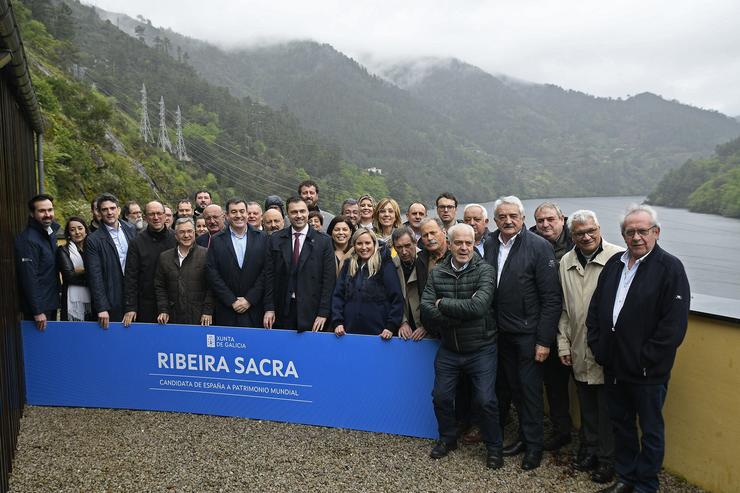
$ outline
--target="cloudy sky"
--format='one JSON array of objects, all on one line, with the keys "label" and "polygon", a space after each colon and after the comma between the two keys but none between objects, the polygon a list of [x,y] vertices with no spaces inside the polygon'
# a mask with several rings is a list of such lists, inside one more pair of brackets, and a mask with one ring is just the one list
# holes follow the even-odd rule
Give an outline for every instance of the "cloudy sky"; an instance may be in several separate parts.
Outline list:
[{"label": "cloudy sky", "polygon": [[488,1],[460,0],[445,2],[429,0],[305,0],[291,1],[269,0],[83,0],[107,10],[145,16],[152,24],[227,47],[305,38],[327,43],[361,61],[391,61],[419,57],[456,57],[493,73],[540,83],[550,83],[600,96],[622,97],[648,91],[686,103],[736,116],[740,115],[740,2],[733,0],[622,0],[609,2],[598,0],[506,0]]}]

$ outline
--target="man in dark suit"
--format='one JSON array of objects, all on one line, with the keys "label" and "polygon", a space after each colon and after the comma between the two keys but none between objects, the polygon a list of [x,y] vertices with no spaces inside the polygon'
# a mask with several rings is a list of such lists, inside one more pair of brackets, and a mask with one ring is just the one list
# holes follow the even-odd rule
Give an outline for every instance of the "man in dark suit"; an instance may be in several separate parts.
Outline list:
[{"label": "man in dark suit", "polygon": [[226,213],[229,223],[227,228],[212,237],[209,249],[207,275],[209,284],[215,299],[214,316],[214,325],[250,327],[260,327],[263,320],[264,269],[267,252],[267,236],[248,225],[246,200],[234,198],[226,202]]},{"label": "man in dark suit", "polygon": [[668,383],[678,348],[687,331],[691,289],[681,261],[657,245],[661,230],[655,210],[645,204],[629,208],[620,225],[627,251],[613,256],[605,264],[592,297],[586,322],[589,346],[597,363],[603,366],[607,406],[614,434],[614,465],[618,481],[600,492],[607,493],[657,492],[659,488],[659,475],[665,451],[665,436],[662,410],[666,397]]},{"label": "man in dark suit", "polygon": [[269,247],[269,259],[265,277],[265,307],[264,326],[268,328],[295,329],[299,331],[322,331],[330,312],[332,294],[336,278],[335,271],[334,251],[331,240],[328,236],[308,226],[308,207],[305,201],[299,197],[290,197],[287,202],[287,212],[291,226],[274,233],[270,236]]},{"label": "man in dark suit", "polygon": [[[498,198],[494,205],[494,217],[498,230],[489,236],[484,245],[484,259],[495,268],[496,287],[493,305],[499,332],[500,363],[519,416],[519,440],[503,449],[504,455],[515,455],[525,452],[521,466],[525,471],[537,468],[541,464],[544,436],[544,404],[542,391],[543,379],[543,362],[548,358],[551,344],[555,339],[562,306],[562,296],[558,278],[557,265],[552,248],[547,241],[524,228],[524,207],[516,196]],[[502,410],[501,422],[506,423],[507,405]]]},{"label": "man in dark suit", "polygon": [[124,272],[129,245],[135,238],[135,228],[123,221],[119,221],[120,209],[118,200],[115,196],[106,193],[97,198],[97,207],[101,217],[101,227],[87,237],[84,253],[84,261],[87,272],[89,289],[91,294],[93,313],[97,314],[98,321],[101,327],[106,329],[111,321],[116,322],[122,321],[124,314]]}]

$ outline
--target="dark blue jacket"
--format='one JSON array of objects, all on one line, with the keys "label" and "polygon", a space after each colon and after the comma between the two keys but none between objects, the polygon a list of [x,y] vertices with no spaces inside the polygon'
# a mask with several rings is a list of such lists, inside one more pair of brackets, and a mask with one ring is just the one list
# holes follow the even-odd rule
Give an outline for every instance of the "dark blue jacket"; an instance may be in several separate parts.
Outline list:
[{"label": "dark blue jacket", "polygon": [[690,288],[684,268],[680,260],[666,252],[656,244],[650,254],[641,262],[615,324],[613,324],[613,308],[624,265],[620,258],[622,253],[615,254],[604,266],[592,297],[586,322],[588,333],[588,344],[597,362],[604,367],[605,377],[633,383],[655,384],[668,382],[678,347],[683,340],[687,329],[690,300]]},{"label": "dark blue jacket", "polygon": [[[229,227],[211,237],[211,242],[208,252],[206,276],[214,298],[214,324],[224,326],[263,327],[264,266],[268,257],[268,239],[266,234],[248,225],[246,249],[242,269],[238,264],[231,237],[231,231]],[[246,298],[251,306],[245,313],[239,314],[233,310],[232,305],[238,297]]]},{"label": "dark blue jacket", "polygon": [[[562,295],[558,275],[558,267],[551,244],[543,238],[523,228],[517,236],[505,263],[494,293],[493,305],[498,329],[501,333],[536,335],[536,344],[548,348],[554,343],[562,307]],[[484,258],[494,269],[494,283],[498,274],[498,255],[500,247],[499,234],[498,230],[489,236],[484,245]]]},{"label": "dark blue jacket", "polygon": [[379,271],[373,276],[368,278],[368,271],[366,265],[352,277],[349,276],[349,259],[344,263],[335,287],[332,300],[332,327],[342,324],[347,333],[374,335],[379,335],[385,328],[396,334],[402,321],[404,309],[404,300],[400,283],[396,269],[390,257],[384,255]]},{"label": "dark blue jacket", "polygon": [[57,222],[51,223],[52,232],[51,236],[40,223],[33,218],[29,218],[27,227],[14,241],[16,269],[20,290],[21,311],[27,316],[31,316],[53,311],[59,308],[59,278],[56,266],[56,252],[57,248],[56,233],[60,226]]},{"label": "dark blue jacket", "polygon": [[[117,322],[122,320],[124,312],[124,273],[121,267],[117,249],[105,225],[101,224],[99,229],[87,236],[83,255],[92,302],[93,315],[103,311],[109,311],[110,321]],[[136,235],[136,229],[124,221],[119,221],[120,227],[126,238],[130,247]]]},{"label": "dark blue jacket", "polygon": [[264,307],[266,311],[275,311],[278,325],[282,328],[289,313],[292,290],[296,295],[297,327],[290,327],[299,331],[311,330],[316,316],[329,318],[336,275],[334,248],[330,237],[309,227],[305,241],[300,253],[297,269],[293,269],[292,256],[294,239],[291,226],[272,234],[269,238],[269,250],[270,258],[265,269],[265,296]]}]

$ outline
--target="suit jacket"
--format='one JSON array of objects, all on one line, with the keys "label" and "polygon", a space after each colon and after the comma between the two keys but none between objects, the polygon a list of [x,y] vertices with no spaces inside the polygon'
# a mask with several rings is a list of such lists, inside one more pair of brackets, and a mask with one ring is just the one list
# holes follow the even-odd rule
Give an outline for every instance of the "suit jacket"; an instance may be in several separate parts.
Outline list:
[{"label": "suit jacket", "polygon": [[[308,231],[299,259],[297,270],[293,273],[292,252],[294,239],[291,226],[272,234],[269,240],[269,260],[266,268],[265,283],[265,311],[276,311],[276,324],[282,328],[294,328],[300,331],[311,330],[315,318],[319,316],[327,318],[326,328],[328,329],[332,294],[336,279],[336,271],[334,249],[330,237],[309,227]],[[291,294],[291,275],[295,275],[295,284],[297,327],[286,327],[284,323],[289,314]]]},{"label": "suit jacket", "polygon": [[[122,320],[124,312],[124,273],[121,267],[117,249],[106,227],[102,225],[99,229],[87,236],[83,257],[87,273],[94,314],[108,310],[111,321],[117,322]],[[130,247],[136,235],[136,229],[123,221],[119,221],[121,231],[125,236]]]},{"label": "suit jacket", "polygon": [[162,252],[156,269],[155,286],[157,309],[158,313],[166,313],[170,316],[169,323],[199,325],[201,321],[201,315],[213,315],[213,298],[206,279],[207,257],[207,249],[198,245],[194,245],[180,266],[177,247]]},{"label": "suit jacket", "polygon": [[[211,237],[211,243],[208,249],[207,272],[207,279],[214,297],[214,325],[250,327],[262,327],[264,287],[264,268],[268,253],[268,236],[248,225],[247,234],[247,244],[243,264],[240,269],[232,242],[230,227]],[[246,298],[251,306],[245,313],[239,314],[233,310],[232,305],[238,297]]]}]

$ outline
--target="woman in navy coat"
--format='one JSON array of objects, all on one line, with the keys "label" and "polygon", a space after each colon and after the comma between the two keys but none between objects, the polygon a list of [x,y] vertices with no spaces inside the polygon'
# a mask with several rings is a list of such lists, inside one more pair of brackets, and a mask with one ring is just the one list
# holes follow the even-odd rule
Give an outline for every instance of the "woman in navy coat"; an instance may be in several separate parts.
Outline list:
[{"label": "woman in navy coat", "polygon": [[351,241],[352,247],[345,261],[334,289],[332,304],[332,321],[336,335],[341,336],[346,333],[372,335],[379,335],[384,339],[389,339],[397,332],[403,318],[404,300],[397,272],[390,256],[381,252],[375,233],[367,228],[359,228],[353,235]]}]

